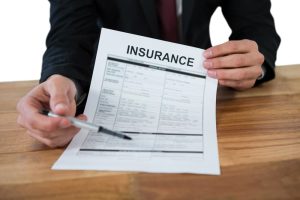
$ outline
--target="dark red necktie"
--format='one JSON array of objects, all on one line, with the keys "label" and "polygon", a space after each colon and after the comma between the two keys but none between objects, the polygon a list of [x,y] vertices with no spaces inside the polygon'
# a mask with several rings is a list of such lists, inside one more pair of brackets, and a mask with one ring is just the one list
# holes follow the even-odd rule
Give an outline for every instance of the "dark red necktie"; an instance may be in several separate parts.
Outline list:
[{"label": "dark red necktie", "polygon": [[163,39],[173,42],[178,42],[178,26],[177,22],[176,5],[176,0],[158,0],[158,13],[160,18],[161,26],[161,31]]}]

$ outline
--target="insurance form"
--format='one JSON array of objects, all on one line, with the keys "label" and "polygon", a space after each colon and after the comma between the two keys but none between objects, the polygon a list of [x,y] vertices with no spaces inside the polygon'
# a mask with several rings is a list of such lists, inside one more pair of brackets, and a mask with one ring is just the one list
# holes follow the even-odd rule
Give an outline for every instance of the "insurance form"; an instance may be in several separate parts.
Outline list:
[{"label": "insurance form", "polygon": [[196,48],[102,28],[95,65],[86,107],[84,112],[88,117],[88,121],[111,129],[121,131],[133,140],[127,140],[97,132],[82,130],[77,134],[59,159],[54,165],[53,169],[103,170],[153,172],[166,173],[189,173],[220,174],[216,130],[216,98],[217,80],[208,77],[202,65],[203,61],[203,50]]}]

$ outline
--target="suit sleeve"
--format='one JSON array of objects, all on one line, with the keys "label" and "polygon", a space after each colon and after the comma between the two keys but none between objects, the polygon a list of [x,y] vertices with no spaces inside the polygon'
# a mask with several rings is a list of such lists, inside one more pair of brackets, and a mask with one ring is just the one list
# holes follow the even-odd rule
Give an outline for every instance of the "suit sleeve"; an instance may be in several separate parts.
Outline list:
[{"label": "suit sleeve", "polygon": [[44,54],[40,82],[45,81],[50,76],[54,74],[59,74],[75,80],[80,84],[84,91],[88,91],[89,85],[93,70],[94,58],[97,43],[100,31],[96,7],[92,0],[50,0],[50,20],[51,28],[46,41],[47,50]]},{"label": "suit sleeve", "polygon": [[280,43],[280,38],[276,31],[274,21],[270,11],[271,5],[270,0],[222,0],[222,11],[232,31],[232,33],[229,39],[232,40],[248,39],[256,41],[259,47],[259,51],[264,55],[265,59],[264,65],[265,71],[265,76],[261,80],[257,81],[258,84],[273,79],[275,76],[275,64],[277,51]]}]

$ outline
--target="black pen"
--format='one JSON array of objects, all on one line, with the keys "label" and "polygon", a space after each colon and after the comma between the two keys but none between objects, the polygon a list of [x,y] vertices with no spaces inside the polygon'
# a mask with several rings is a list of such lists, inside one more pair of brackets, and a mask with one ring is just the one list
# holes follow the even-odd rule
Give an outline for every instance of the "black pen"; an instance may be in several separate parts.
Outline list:
[{"label": "black pen", "polygon": [[70,116],[64,116],[56,114],[50,111],[44,110],[43,111],[42,109],[41,114],[51,117],[63,117],[69,120],[71,124],[79,128],[82,128],[98,132],[100,132],[114,136],[124,139],[131,140],[132,138],[126,135],[125,135],[121,132],[108,129],[102,126],[95,125],[95,124],[80,120]]}]

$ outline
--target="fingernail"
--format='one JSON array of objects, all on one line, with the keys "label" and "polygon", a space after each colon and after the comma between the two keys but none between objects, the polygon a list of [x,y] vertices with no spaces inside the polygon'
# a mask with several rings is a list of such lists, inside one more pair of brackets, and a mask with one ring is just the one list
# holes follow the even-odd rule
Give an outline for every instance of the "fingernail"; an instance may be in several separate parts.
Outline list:
[{"label": "fingernail", "polygon": [[217,78],[217,75],[216,71],[212,70],[208,70],[207,73],[209,77],[213,78]]},{"label": "fingernail", "polygon": [[59,127],[60,125],[60,128],[67,128],[71,126],[70,122],[67,120],[63,119],[60,123]]},{"label": "fingernail", "polygon": [[76,118],[80,120],[87,121],[88,117],[87,119],[87,116],[86,116],[82,114],[76,117]]},{"label": "fingernail", "polygon": [[205,68],[211,68],[212,66],[212,62],[208,61],[204,61],[203,64]]},{"label": "fingernail", "polygon": [[82,120],[87,121],[88,120],[87,116],[83,116],[82,119]]},{"label": "fingernail", "polygon": [[208,58],[212,56],[212,51],[208,49],[209,50],[204,51],[203,56],[206,58]]},{"label": "fingernail", "polygon": [[67,107],[66,105],[62,103],[57,103],[59,104],[56,104],[54,109],[56,110],[54,111],[61,111],[61,110],[65,111]]}]

